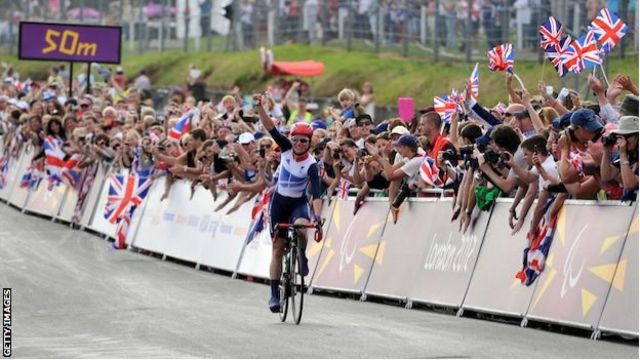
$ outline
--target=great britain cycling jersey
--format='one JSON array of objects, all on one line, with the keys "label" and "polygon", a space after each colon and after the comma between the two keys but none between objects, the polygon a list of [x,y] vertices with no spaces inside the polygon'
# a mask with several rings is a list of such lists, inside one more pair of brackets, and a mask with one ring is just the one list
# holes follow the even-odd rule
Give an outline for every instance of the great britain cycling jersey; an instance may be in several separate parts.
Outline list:
[{"label": "great britain cycling jersey", "polygon": [[273,138],[280,147],[282,152],[276,187],[276,193],[285,197],[294,198],[306,198],[307,185],[311,185],[311,194],[314,199],[319,199],[321,192],[318,166],[314,157],[307,154],[301,159],[296,159],[293,153],[291,142],[274,128],[270,133]]},{"label": "great britain cycling jersey", "polygon": [[[318,166],[314,158],[308,154],[297,160],[294,156],[291,142],[274,128],[270,133],[273,138],[282,150],[281,161],[276,173],[277,179],[276,187],[271,201],[269,211],[272,235],[274,227],[277,223],[281,223],[286,222],[290,223],[301,218],[311,220],[308,200],[306,194],[307,186],[310,185],[311,192],[313,199],[319,199],[321,190],[318,170]],[[284,232],[280,231],[280,236],[284,236]]]}]

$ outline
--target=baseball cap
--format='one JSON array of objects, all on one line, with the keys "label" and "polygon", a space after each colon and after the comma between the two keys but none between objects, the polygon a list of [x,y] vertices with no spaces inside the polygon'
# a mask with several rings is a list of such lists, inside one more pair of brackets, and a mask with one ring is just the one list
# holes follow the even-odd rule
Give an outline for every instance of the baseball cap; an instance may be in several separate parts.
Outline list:
[{"label": "baseball cap", "polygon": [[570,121],[572,113],[573,112],[568,112],[553,120],[552,123],[553,128],[560,130],[570,125]]},{"label": "baseball cap", "polygon": [[489,128],[488,128],[486,132],[481,136],[477,138],[476,139],[476,144],[484,146],[488,146],[491,136],[492,132],[494,128],[493,126]]},{"label": "baseball cap", "polygon": [[375,128],[371,129],[371,133],[376,134],[376,135],[381,133],[385,131],[387,131],[389,125],[388,122],[384,121],[376,126]]},{"label": "baseball cap", "polygon": [[406,134],[407,135],[402,135],[395,143],[394,141],[394,145],[403,145],[409,147],[413,149],[417,149],[419,147],[419,143],[418,139],[414,135]]},{"label": "baseball cap", "polygon": [[265,136],[266,135],[262,132],[258,131],[253,134],[255,140],[258,140]]},{"label": "baseball cap", "polygon": [[572,125],[584,127],[587,131],[592,132],[596,132],[601,131],[603,126],[598,117],[593,110],[587,109],[581,109],[574,112],[571,116],[570,120]]},{"label": "baseball cap", "polygon": [[356,117],[355,121],[358,125],[365,121],[370,121],[368,122],[373,123],[373,121],[370,115],[366,114],[361,114]]},{"label": "baseball cap", "polygon": [[245,132],[240,135],[239,138],[238,142],[243,145],[246,144],[248,144],[256,140],[252,133]]},{"label": "baseball cap", "polygon": [[311,125],[314,131],[315,130],[319,128],[322,129],[326,129],[327,127],[326,123],[324,121],[320,120],[316,120],[312,122]]},{"label": "baseball cap", "polygon": [[392,129],[391,134],[395,134],[406,135],[410,134],[409,130],[405,127],[403,126],[397,126]]},{"label": "baseball cap", "polygon": [[622,116],[617,129],[612,131],[611,133],[623,135],[631,134],[639,132],[639,118],[636,116]]}]

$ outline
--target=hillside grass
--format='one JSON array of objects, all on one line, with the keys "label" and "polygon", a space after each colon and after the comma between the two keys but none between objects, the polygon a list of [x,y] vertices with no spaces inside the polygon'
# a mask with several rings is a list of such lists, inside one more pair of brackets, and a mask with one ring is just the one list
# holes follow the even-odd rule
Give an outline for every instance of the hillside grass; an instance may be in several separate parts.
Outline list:
[{"label": "hillside grass", "polygon": [[[431,57],[406,59],[394,54],[376,54],[369,52],[347,52],[343,49],[316,47],[301,45],[286,45],[273,48],[277,60],[301,60],[312,59],[323,62],[327,68],[323,75],[309,80],[314,97],[333,97],[344,87],[360,88],[362,82],[369,81],[374,85],[377,105],[394,105],[398,97],[404,96],[415,97],[419,106],[429,104],[434,95],[449,93],[452,88],[462,89],[465,80],[470,74],[474,65],[461,62],[442,61],[434,63]],[[175,50],[162,53],[150,52],[140,55],[125,55],[123,61],[126,75],[132,77],[142,69],[147,69],[155,86],[183,85],[190,64],[197,64],[207,76],[208,87],[214,89],[228,89],[236,82],[246,91],[261,89],[273,79],[260,68],[258,50],[239,52],[203,52],[185,53]],[[570,74],[565,77],[563,84],[550,63],[546,62],[542,65],[533,61],[516,61],[515,69],[531,92],[536,92],[536,84],[542,78],[558,90],[561,86],[575,87],[576,76]],[[504,88],[504,73],[492,73],[486,66],[486,59],[480,63],[480,101],[487,105],[507,100]],[[623,59],[614,53],[606,61],[610,81],[616,73],[628,74],[638,84],[638,55],[630,55]],[[40,79],[45,78],[47,69],[53,63],[30,61],[18,61],[16,57],[2,54],[0,60],[12,63],[22,75]],[[585,96],[587,72],[579,75],[579,88],[581,95]],[[80,72],[80,64],[73,69]]]}]

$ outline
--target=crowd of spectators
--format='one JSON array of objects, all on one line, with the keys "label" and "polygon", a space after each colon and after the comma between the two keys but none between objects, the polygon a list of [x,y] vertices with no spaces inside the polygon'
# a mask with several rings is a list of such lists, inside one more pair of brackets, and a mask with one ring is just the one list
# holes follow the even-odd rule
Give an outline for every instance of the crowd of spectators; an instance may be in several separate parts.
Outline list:
[{"label": "crowd of spectators", "polygon": [[[215,199],[225,196],[216,211],[231,203],[230,213],[274,185],[281,151],[260,124],[256,96],[281,133],[287,134],[292,124],[302,121],[310,123],[314,130],[311,145],[320,170],[324,193],[330,198],[356,196],[354,212],[365,205],[368,196],[387,196],[394,215],[408,196],[454,196],[451,221],[459,221],[461,231],[466,231],[476,209],[488,210],[497,197],[515,197],[509,218],[514,234],[523,228],[534,234],[548,198],[560,205],[565,198],[635,201],[638,187],[638,89],[628,76],[617,74],[607,88],[600,79],[589,75],[588,83],[596,101],[584,101],[574,89],[555,91],[541,82],[536,89],[514,89],[511,74],[506,77],[504,103],[487,105],[472,100],[470,82],[466,84],[460,111],[446,121],[431,107],[422,108],[409,122],[400,118],[380,119],[367,112],[368,105],[374,101],[372,84],[366,84],[362,90],[344,88],[336,95],[334,107],[314,108],[307,100],[309,90],[307,84],[275,82],[265,89],[253,89],[245,94],[236,86],[217,102],[197,94],[199,101],[190,92],[202,81],[200,70],[191,66],[185,89],[173,91],[167,104],[156,110],[150,93],[151,80],[143,71],[135,78],[125,78],[123,69],[94,66],[97,77],[87,94],[86,82],[77,81],[72,97],[68,97],[69,72],[59,67],[52,68],[49,78],[38,81],[24,79],[5,63],[0,88],[0,131],[3,143],[0,171],[6,171],[7,160],[18,155],[21,146],[34,146],[33,164],[45,161],[44,142],[51,137],[61,142],[65,158],[79,157],[78,168],[84,175],[77,187],[89,187],[99,163],[110,168],[113,173],[125,169],[139,176],[165,177],[166,190],[163,200],[169,195],[172,183],[178,179],[190,180],[193,189],[203,185]],[[524,219],[537,198],[531,223],[525,224]],[[175,125],[186,121],[191,129],[183,134]]]}]

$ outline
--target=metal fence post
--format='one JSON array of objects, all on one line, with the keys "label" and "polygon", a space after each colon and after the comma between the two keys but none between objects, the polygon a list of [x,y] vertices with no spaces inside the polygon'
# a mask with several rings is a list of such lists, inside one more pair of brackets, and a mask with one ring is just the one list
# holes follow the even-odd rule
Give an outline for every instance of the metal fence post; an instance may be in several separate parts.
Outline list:
[{"label": "metal fence post", "polygon": [[188,52],[189,44],[188,45],[189,39],[189,24],[190,14],[191,12],[189,6],[189,1],[187,0],[185,1],[184,20],[184,27],[185,25],[184,34],[183,50],[186,54]]},{"label": "metal fence post", "polygon": [[472,14],[472,0],[467,0],[467,5],[468,9],[467,14],[466,30],[465,32],[466,34],[464,42],[465,46],[465,50],[466,62],[469,63],[471,62],[472,48],[471,50],[472,44],[472,18],[471,20]]},{"label": "metal fence post", "polygon": [[352,7],[350,3],[347,3],[347,24],[348,28],[347,33],[347,50],[349,53],[352,49],[353,29],[353,11]]},{"label": "metal fence post", "polygon": [[441,33],[440,28],[442,25],[440,16],[438,16],[437,12],[439,8],[440,4],[440,0],[436,0],[435,5],[436,9],[435,24],[435,30],[432,37],[434,51],[433,52],[433,58],[434,62],[440,61],[439,60],[439,42],[438,37],[440,33]]},{"label": "metal fence post", "polygon": [[405,4],[405,17],[403,25],[402,48],[402,56],[404,57],[408,57],[408,49],[409,29],[410,31],[409,24],[409,10],[407,6]]},{"label": "metal fence post", "polygon": [[375,52],[378,53],[380,52],[380,44],[382,40],[384,35],[383,33],[384,29],[381,18],[381,6],[377,6],[376,9],[376,23],[375,27],[376,31],[375,36],[374,42],[375,40]]}]

